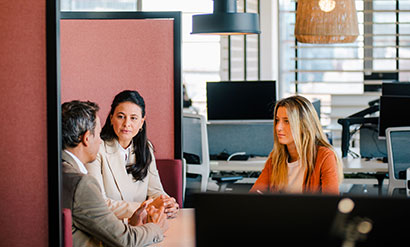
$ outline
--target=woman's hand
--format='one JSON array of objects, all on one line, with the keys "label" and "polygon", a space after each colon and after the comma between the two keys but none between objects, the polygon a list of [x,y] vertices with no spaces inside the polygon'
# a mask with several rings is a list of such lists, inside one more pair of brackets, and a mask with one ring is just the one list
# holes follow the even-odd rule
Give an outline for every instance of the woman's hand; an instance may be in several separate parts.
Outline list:
[{"label": "woman's hand", "polygon": [[158,209],[157,209],[153,206],[149,206],[147,210],[147,223],[153,223],[158,225],[161,229],[163,233],[167,231],[169,226],[168,223],[167,217],[164,211],[165,211],[164,207],[162,206]]},{"label": "woman's hand", "polygon": [[167,196],[168,195],[162,195],[153,200],[155,201],[153,201],[150,205],[151,205],[158,209],[159,208],[162,206],[165,208],[165,214],[166,214],[168,218],[175,218],[177,215],[179,209],[179,205],[176,202],[175,198]]},{"label": "woman's hand", "polygon": [[169,196],[166,200],[165,213],[166,213],[168,218],[174,218],[176,217],[179,210],[179,206],[175,199],[176,198],[170,197]]},{"label": "woman's hand", "polygon": [[133,214],[130,218],[129,217],[128,223],[133,226],[138,226],[142,225],[147,222],[147,215],[148,217],[147,209],[149,204],[153,202],[153,199],[149,199],[145,201],[140,205],[140,206]]}]

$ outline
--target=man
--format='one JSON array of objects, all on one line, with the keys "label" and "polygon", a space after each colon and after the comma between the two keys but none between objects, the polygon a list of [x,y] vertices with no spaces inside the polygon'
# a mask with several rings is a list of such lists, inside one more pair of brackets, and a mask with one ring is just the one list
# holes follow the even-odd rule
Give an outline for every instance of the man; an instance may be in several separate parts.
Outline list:
[{"label": "man", "polygon": [[71,209],[72,213],[72,224],[73,246],[99,246],[103,245],[112,246],[143,246],[162,241],[163,237],[163,233],[167,230],[168,225],[164,208],[158,210],[153,207],[146,208],[151,201],[145,201],[129,220],[129,224],[126,224],[119,220],[108,208],[102,195],[98,182],[93,177],[88,176],[84,164],[95,160],[101,141],[100,136],[101,126],[99,117],[97,115],[99,108],[97,104],[90,102],[73,101],[62,104],[62,122],[63,150],[62,155],[63,177],[63,207]]}]

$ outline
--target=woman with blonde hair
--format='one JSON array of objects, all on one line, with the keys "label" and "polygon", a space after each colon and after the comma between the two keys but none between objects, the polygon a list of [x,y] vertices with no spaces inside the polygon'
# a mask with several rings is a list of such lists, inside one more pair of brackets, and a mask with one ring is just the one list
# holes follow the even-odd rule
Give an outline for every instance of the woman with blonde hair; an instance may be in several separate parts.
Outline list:
[{"label": "woman with blonde hair", "polygon": [[293,96],[283,99],[277,102],[274,112],[274,147],[267,160],[264,168],[261,174],[251,189],[250,192],[279,192],[296,193],[315,192],[333,194],[339,194],[339,185],[343,178],[342,164],[335,151],[328,141],[326,136],[323,131],[317,114],[311,102],[302,96]]}]

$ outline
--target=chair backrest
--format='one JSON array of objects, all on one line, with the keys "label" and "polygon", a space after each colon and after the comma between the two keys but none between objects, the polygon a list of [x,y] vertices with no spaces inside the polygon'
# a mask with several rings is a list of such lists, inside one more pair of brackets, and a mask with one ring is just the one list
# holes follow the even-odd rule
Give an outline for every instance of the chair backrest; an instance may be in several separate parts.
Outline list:
[{"label": "chair backrest", "polygon": [[63,237],[64,247],[71,247],[73,246],[72,233],[72,217],[71,210],[67,208],[63,208],[62,210],[63,220]]},{"label": "chair backrest", "polygon": [[204,116],[195,114],[185,113],[183,115],[183,146],[182,148],[183,152],[188,153],[194,154],[199,156],[201,161],[201,165],[209,165],[209,153],[208,138],[206,120]]},{"label": "chair backrest", "polygon": [[406,193],[409,198],[410,196],[410,168],[407,169],[406,184]]},{"label": "chair backrest", "polygon": [[161,159],[157,159],[156,162],[158,171],[160,175],[161,181],[165,191],[170,196],[175,198],[180,207],[182,207],[183,199],[183,179],[182,162],[181,160]]},{"label": "chair backrest", "polygon": [[[200,158],[200,162],[190,162],[186,157],[186,174],[197,174],[201,176],[200,190],[204,192],[207,190],[209,176],[210,170],[210,162],[208,141],[207,126],[205,117],[201,115],[187,113],[183,113],[183,118],[182,130],[183,136],[183,142],[182,149],[184,153],[188,153],[198,155]],[[192,161],[196,161],[195,159]]]},{"label": "chair backrest", "polygon": [[394,127],[386,129],[386,140],[388,155],[389,181],[389,192],[391,188],[404,188],[406,179],[406,171],[410,166],[410,126],[408,127]]}]

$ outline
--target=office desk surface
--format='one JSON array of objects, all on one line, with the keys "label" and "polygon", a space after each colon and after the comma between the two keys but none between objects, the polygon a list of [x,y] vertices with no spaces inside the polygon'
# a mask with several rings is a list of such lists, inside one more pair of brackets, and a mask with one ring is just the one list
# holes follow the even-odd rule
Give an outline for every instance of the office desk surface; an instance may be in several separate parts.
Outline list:
[{"label": "office desk surface", "polygon": [[373,160],[368,160],[361,158],[353,158],[349,156],[342,159],[344,169],[344,173],[388,173],[388,164],[378,160],[372,159]]},{"label": "office desk surface", "polygon": [[[388,173],[388,164],[376,159],[366,160],[368,159],[358,158],[354,158],[349,155],[346,156],[348,157],[342,158],[344,173]],[[337,153],[341,158],[341,149],[337,147],[334,147]],[[360,152],[359,148],[349,148],[354,152],[359,154]]]},{"label": "office desk surface", "polygon": [[214,160],[210,161],[210,165],[211,171],[243,171],[247,172],[256,171],[261,171],[263,168],[266,161],[267,157],[258,157],[256,158],[252,158],[246,161],[232,161]]},{"label": "office desk surface", "polygon": [[[246,161],[230,161],[212,160],[210,163],[211,170],[216,172],[221,171],[235,171],[242,172],[261,171],[265,164],[267,157],[259,157],[255,158],[252,158]],[[388,173],[388,167],[387,163],[380,161],[372,159],[373,160],[368,160],[360,158],[354,158],[349,156],[342,159],[344,169],[344,173]]]},{"label": "office desk surface", "polygon": [[174,219],[169,220],[169,228],[167,232],[165,232],[165,237],[163,241],[159,243],[151,245],[149,246],[162,247],[195,247],[195,214],[193,208],[184,208],[179,210],[178,216]]}]

